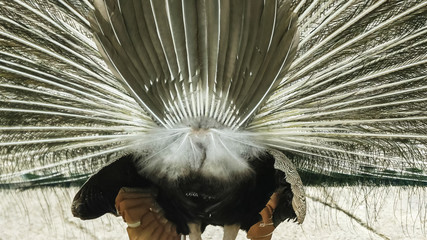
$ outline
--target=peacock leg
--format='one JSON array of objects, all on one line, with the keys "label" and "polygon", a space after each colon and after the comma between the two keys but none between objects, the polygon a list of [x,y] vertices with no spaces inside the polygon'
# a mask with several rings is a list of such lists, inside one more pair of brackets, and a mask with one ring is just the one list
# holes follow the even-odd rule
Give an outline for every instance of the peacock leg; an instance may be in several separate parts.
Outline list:
[{"label": "peacock leg", "polygon": [[200,223],[190,223],[188,224],[190,231],[190,232],[189,236],[190,240],[202,240],[201,236],[202,232],[201,231],[201,227]]},{"label": "peacock leg", "polygon": [[224,228],[224,233],[223,240],[235,240],[237,236],[238,232],[240,228],[240,225],[236,224],[232,225],[225,225]]}]

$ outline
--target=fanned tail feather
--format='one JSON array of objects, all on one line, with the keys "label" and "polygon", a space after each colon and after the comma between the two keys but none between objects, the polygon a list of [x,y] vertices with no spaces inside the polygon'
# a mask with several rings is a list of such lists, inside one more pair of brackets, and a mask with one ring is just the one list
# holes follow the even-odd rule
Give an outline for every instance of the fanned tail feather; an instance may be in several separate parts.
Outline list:
[{"label": "fanned tail feather", "polygon": [[427,71],[427,3],[423,1],[301,1],[297,8],[300,18],[301,43],[295,60],[278,88],[248,128],[260,134],[260,139],[265,139],[270,146],[292,153],[293,159],[301,170],[329,175],[363,176],[370,178],[385,178],[427,182],[427,110]]},{"label": "fanned tail feather", "polygon": [[228,127],[235,129],[244,127],[279,83],[281,76],[289,67],[298,46],[297,21],[288,4],[280,4],[276,1],[105,1],[99,0],[94,2],[97,8],[92,24],[95,29],[97,43],[110,67],[117,77],[122,80],[126,87],[144,108],[153,116],[154,120],[164,127],[170,128],[189,118],[208,117]]},{"label": "fanned tail feather", "polygon": [[135,132],[144,131],[154,125],[150,119],[107,70],[92,41],[88,22],[83,15],[91,10],[92,6],[88,3],[76,1],[42,1],[0,1],[0,164],[0,184],[15,184],[22,185],[67,182],[83,179],[107,163],[119,157],[128,147],[124,140]]},{"label": "fanned tail feather", "polygon": [[[110,0],[0,0],[0,188],[35,186],[84,180],[101,168],[130,152],[139,159],[140,168],[161,169],[159,177],[177,178],[182,176],[171,174],[198,168],[207,159],[206,175],[229,180],[228,184],[249,170],[247,160],[257,158],[261,152],[281,150],[296,166],[304,184],[313,183],[329,186],[337,182],[344,184],[367,179],[372,184],[394,183],[405,185],[418,184],[422,187],[406,188],[374,188],[362,186],[324,189],[323,194],[315,193],[319,188],[308,188],[307,203],[321,202],[350,216],[360,216],[363,203],[367,213],[366,229],[381,222],[376,217],[385,199],[394,201],[394,210],[399,202],[408,206],[402,210],[402,223],[425,234],[425,199],[427,175],[427,2],[423,0],[275,0],[271,1],[253,0],[114,1]],[[5,206],[20,208],[29,197],[10,190]],[[50,202],[35,189],[38,198],[45,198],[40,212],[49,214]],[[23,227],[22,221],[11,225],[8,221],[7,226]]]},{"label": "fanned tail feather", "polygon": [[218,1],[71,1],[0,1],[0,47],[1,183],[34,182],[48,178],[50,182],[69,181],[86,176],[129,150],[135,138],[160,127],[173,128],[187,119],[209,118],[230,129],[250,131],[249,142],[283,150],[301,170],[317,174],[398,179],[426,183],[427,114],[426,65],[427,4],[423,1]]}]

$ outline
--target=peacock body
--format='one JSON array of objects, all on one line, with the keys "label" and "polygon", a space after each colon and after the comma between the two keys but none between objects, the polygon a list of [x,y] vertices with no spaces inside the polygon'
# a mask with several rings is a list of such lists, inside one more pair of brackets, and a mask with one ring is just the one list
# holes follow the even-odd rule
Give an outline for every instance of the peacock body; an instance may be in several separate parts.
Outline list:
[{"label": "peacock body", "polygon": [[[263,169],[269,174],[267,189],[260,201],[265,201],[280,184],[289,184],[289,207],[295,212],[275,219],[295,218],[301,223],[305,217],[305,204],[301,181],[307,184],[353,183],[374,184],[421,185],[420,191],[425,191],[427,180],[427,81],[426,67],[427,1],[285,1],[160,1],[44,0],[0,1],[0,184],[4,187],[30,187],[82,181],[121,159],[131,159],[138,174],[168,192],[185,186],[191,194],[196,182],[208,182],[201,189],[209,188],[208,196],[218,194],[213,186],[240,186],[224,192],[238,199],[249,187],[246,182]],[[274,177],[285,179],[285,183],[275,183]],[[225,220],[218,221],[204,223],[223,225]],[[181,233],[189,233],[185,223]]]}]

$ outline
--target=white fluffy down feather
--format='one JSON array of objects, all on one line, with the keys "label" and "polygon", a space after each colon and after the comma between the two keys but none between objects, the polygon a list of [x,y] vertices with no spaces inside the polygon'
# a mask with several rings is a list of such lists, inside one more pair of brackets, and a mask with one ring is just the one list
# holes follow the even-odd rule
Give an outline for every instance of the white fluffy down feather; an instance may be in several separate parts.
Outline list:
[{"label": "white fluffy down feather", "polygon": [[225,128],[214,122],[209,120],[194,120],[170,129],[162,128],[151,130],[150,132],[139,135],[132,139],[133,151],[137,159],[135,159],[141,175],[153,177],[156,179],[164,179],[173,180],[198,173],[205,177],[225,181],[234,180],[252,173],[248,163],[256,158],[263,152],[264,147],[253,138],[253,134],[248,132],[232,130]]}]

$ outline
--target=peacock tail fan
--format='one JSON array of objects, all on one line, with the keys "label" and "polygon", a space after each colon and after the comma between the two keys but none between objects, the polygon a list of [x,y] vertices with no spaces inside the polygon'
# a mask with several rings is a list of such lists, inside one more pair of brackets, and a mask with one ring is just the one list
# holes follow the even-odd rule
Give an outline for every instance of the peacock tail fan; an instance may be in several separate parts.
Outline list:
[{"label": "peacock tail fan", "polygon": [[[415,216],[411,221],[402,213],[403,224],[411,224],[414,218],[422,237],[426,227],[427,139],[427,2],[422,0],[389,1],[335,0],[291,1],[285,0],[187,1],[37,0],[0,0],[0,187],[22,189],[46,185],[53,186],[80,184],[95,172],[132,151],[148,159],[144,164],[159,168],[153,161],[169,166],[166,171],[195,167],[200,154],[191,131],[211,129],[208,135],[211,152],[224,152],[220,158],[213,158],[212,165],[220,163],[222,158],[231,158],[236,163],[225,167],[237,173],[246,167],[245,154],[257,154],[255,149],[274,149],[282,151],[297,168],[304,184],[316,186],[307,190],[308,209],[319,202],[353,217],[359,223],[376,221],[375,215],[354,217],[361,203],[394,200],[412,207],[412,200],[402,201],[407,195],[416,202]],[[374,204],[367,207],[367,211],[382,211]],[[335,188],[331,186],[355,184],[356,187]],[[369,229],[372,225],[363,223],[364,228]],[[226,178],[208,170],[209,174]]]}]

